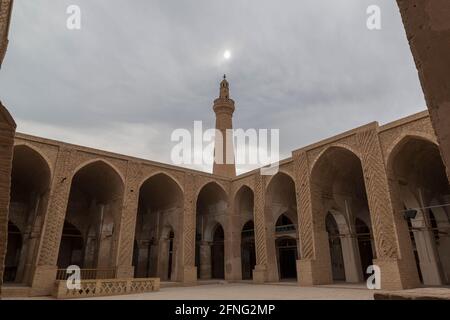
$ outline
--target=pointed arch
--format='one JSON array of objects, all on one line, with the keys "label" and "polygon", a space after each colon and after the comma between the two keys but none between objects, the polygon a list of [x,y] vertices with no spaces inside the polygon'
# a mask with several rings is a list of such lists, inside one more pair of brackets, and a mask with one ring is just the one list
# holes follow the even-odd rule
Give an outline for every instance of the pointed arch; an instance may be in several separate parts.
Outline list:
[{"label": "pointed arch", "polygon": [[102,158],[95,158],[84,162],[77,166],[73,172],[72,177],[72,178],[76,176],[78,172],[79,172],[88,167],[95,164],[100,163],[108,167],[114,171],[115,173],[120,179],[123,185],[125,185],[125,178],[121,171],[117,168],[114,164],[107,160]]}]

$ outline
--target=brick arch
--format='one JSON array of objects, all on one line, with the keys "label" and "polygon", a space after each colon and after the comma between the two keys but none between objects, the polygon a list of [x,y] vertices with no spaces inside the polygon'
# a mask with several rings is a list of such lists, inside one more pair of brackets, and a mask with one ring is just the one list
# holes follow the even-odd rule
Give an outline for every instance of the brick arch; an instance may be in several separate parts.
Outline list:
[{"label": "brick arch", "polygon": [[280,175],[284,175],[291,179],[294,185],[294,187],[296,186],[295,179],[292,173],[289,172],[285,170],[281,170],[281,169],[274,175],[270,176],[270,178],[266,180],[266,185],[265,192],[267,193],[270,186],[274,178]]},{"label": "brick arch", "polygon": [[196,189],[194,198],[197,203],[198,199],[198,198],[201,192],[206,186],[210,184],[214,184],[218,186],[224,193],[226,196],[227,203],[229,203],[229,193],[225,190],[224,186],[216,181],[212,180],[208,180],[206,181],[205,181]]},{"label": "brick arch", "polygon": [[232,191],[230,198],[232,199],[236,199],[237,194],[245,187],[249,188],[252,192],[254,195],[254,188],[250,183],[244,182],[240,184]]},{"label": "brick arch", "polygon": [[184,188],[177,178],[176,178],[170,173],[166,171],[162,170],[158,170],[149,174],[138,183],[138,185],[137,189],[140,190],[141,187],[149,180],[155,177],[156,176],[161,175],[165,176],[172,181],[178,186],[180,191],[183,195],[184,197]]},{"label": "brick arch", "polygon": [[221,227],[224,232],[224,234],[226,234],[225,231],[226,230],[222,224],[217,219],[213,219],[215,220],[210,221],[206,227],[205,226],[204,239],[207,241],[212,241],[215,233],[218,228]]},{"label": "brick arch", "polygon": [[387,149],[385,156],[385,163],[387,170],[390,170],[393,160],[395,156],[404,144],[410,140],[419,140],[431,143],[439,147],[436,137],[435,137],[430,134],[414,131],[416,132],[405,132],[398,136]]},{"label": "brick arch", "polygon": [[250,190],[254,197],[254,191],[249,185],[244,183],[245,184],[240,185],[238,189],[236,189],[234,193],[232,195],[232,199],[234,199],[234,203],[236,203],[237,198],[240,192],[246,188]]},{"label": "brick arch", "polygon": [[336,143],[326,147],[320,152],[318,154],[315,158],[311,163],[310,170],[311,176],[313,175],[314,169],[318,166],[316,165],[320,162],[324,155],[334,149],[341,149],[347,151],[351,153],[358,158],[361,164],[362,164],[362,159],[359,152],[354,148],[348,145],[340,143]]},{"label": "brick arch", "polygon": [[95,158],[90,160],[86,161],[79,165],[73,170],[72,174],[71,179],[76,176],[76,174],[82,170],[84,168],[85,168],[90,165],[99,162],[101,162],[112,169],[118,176],[122,183],[122,185],[125,189],[125,178],[119,169],[113,164],[109,161],[105,159],[99,158]]},{"label": "brick arch", "polygon": [[25,142],[16,142],[18,143],[14,143],[14,148],[13,153],[16,147],[20,147],[22,146],[28,148],[34,152],[39,155],[46,164],[49,171],[50,176],[49,177],[49,181],[51,182],[53,177],[54,169],[52,162],[46,154],[41,150],[37,147],[32,144]]}]

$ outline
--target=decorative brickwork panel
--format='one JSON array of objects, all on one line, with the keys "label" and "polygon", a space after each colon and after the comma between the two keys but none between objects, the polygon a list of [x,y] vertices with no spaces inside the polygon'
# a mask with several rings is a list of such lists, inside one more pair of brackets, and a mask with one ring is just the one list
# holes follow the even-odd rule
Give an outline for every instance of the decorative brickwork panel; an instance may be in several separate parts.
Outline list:
[{"label": "decorative brickwork panel", "polygon": [[361,159],[368,201],[373,231],[373,235],[375,240],[377,257],[380,259],[387,258],[398,258],[398,247],[396,239],[396,232],[393,217],[393,210],[390,192],[389,191],[388,181],[378,137],[376,130],[360,131],[357,135],[358,145],[360,149]]},{"label": "decorative brickwork panel", "polygon": [[266,238],[265,215],[265,180],[263,175],[257,174],[255,176],[255,186],[254,203],[255,237],[256,253],[257,265],[267,265],[267,251]]},{"label": "decorative brickwork panel", "polygon": [[72,174],[74,169],[74,159],[76,155],[76,151],[68,148],[61,148],[58,154],[58,158],[56,163],[54,175],[51,188],[49,204],[45,220],[38,259],[38,265],[56,265],[57,261],[59,248],[64,222],[70,190]]},{"label": "decorative brickwork panel", "polygon": [[379,133],[379,137],[382,150],[384,157],[385,163],[387,164],[388,159],[392,150],[404,137],[409,136],[413,136],[422,138],[428,140],[432,142],[437,143],[431,123],[430,119],[428,116],[418,120],[406,123],[400,126],[397,126]]},{"label": "decorative brickwork panel", "polygon": [[293,157],[294,161],[294,169],[296,185],[296,192],[298,212],[298,224],[301,253],[301,259],[314,259],[313,223],[311,189],[309,176],[308,161],[307,156],[305,152],[295,153]]},{"label": "decorative brickwork panel", "polygon": [[124,201],[121,220],[120,218],[119,244],[118,265],[123,266],[131,266],[133,250],[135,229],[139,198],[139,186],[142,174],[141,164],[129,161],[127,169]]},{"label": "decorative brickwork panel", "polygon": [[184,253],[183,258],[185,266],[195,266],[195,241],[196,237],[195,233],[196,223],[196,200],[195,196],[196,192],[196,188],[194,176],[192,174],[188,173],[185,178],[184,210],[183,221],[183,251]]}]

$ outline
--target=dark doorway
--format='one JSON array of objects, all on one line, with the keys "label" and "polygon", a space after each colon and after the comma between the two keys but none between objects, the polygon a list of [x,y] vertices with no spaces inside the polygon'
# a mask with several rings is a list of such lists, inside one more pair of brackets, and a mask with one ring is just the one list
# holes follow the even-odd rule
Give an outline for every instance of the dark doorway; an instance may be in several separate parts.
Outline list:
[{"label": "dark doorway", "polygon": [[215,279],[224,279],[224,232],[222,227],[218,224],[214,233],[213,239],[213,243],[211,249],[211,254],[212,278]]},{"label": "dark doorway", "polygon": [[22,246],[22,236],[20,231],[17,226],[10,222],[8,224],[8,230],[7,253],[5,263],[3,280],[5,283],[10,282],[15,282],[19,264]]},{"label": "dark doorway", "polygon": [[368,266],[373,265],[373,255],[371,237],[370,229],[368,227],[363,221],[357,218],[355,224],[358,242],[359,251],[360,255],[362,270],[363,275],[366,280],[370,275],[366,273]]},{"label": "dark doorway", "polygon": [[64,223],[58,258],[58,268],[65,269],[72,265],[76,265],[83,269],[83,253],[84,245],[83,238],[79,230],[69,222],[65,221]]},{"label": "dark doorway", "polygon": [[338,281],[345,281],[345,270],[343,258],[342,247],[340,237],[340,235],[337,224],[332,214],[328,214],[326,218],[326,230],[328,234],[329,242],[329,246],[332,269],[333,280]]},{"label": "dark doorway", "polygon": [[295,279],[297,278],[296,262],[297,260],[297,244],[295,239],[287,237],[277,239],[276,244],[278,254],[279,264],[279,272],[280,280]]},{"label": "dark doorway", "polygon": [[242,275],[242,280],[249,280],[253,278],[252,276],[253,270],[256,264],[255,240],[254,239],[254,225],[253,221],[248,221],[244,226],[241,235],[241,253]]}]

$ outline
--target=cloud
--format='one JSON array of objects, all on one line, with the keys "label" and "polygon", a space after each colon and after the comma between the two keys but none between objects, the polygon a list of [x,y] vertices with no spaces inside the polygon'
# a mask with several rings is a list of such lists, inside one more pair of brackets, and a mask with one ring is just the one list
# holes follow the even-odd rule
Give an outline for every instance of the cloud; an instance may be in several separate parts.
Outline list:
[{"label": "cloud", "polygon": [[[228,0],[224,1],[198,0],[193,6],[192,1],[104,0],[16,1],[14,8],[9,50],[0,75],[0,97],[18,121],[19,131],[170,163],[170,133],[177,128],[192,128],[194,120],[202,120],[205,128],[214,126],[213,100],[218,96],[218,84],[223,73],[227,73],[236,107],[234,126],[242,129],[255,128],[280,129],[280,152],[288,156],[292,150],[371,121],[387,122],[424,109],[425,103],[398,10],[394,1],[377,0],[315,1]],[[382,31],[369,31],[366,27],[366,7],[377,3],[382,9]],[[66,27],[66,7],[72,4],[80,5],[82,13],[82,30],[70,32]],[[225,64],[222,58],[225,50],[231,50],[232,58]]]}]

